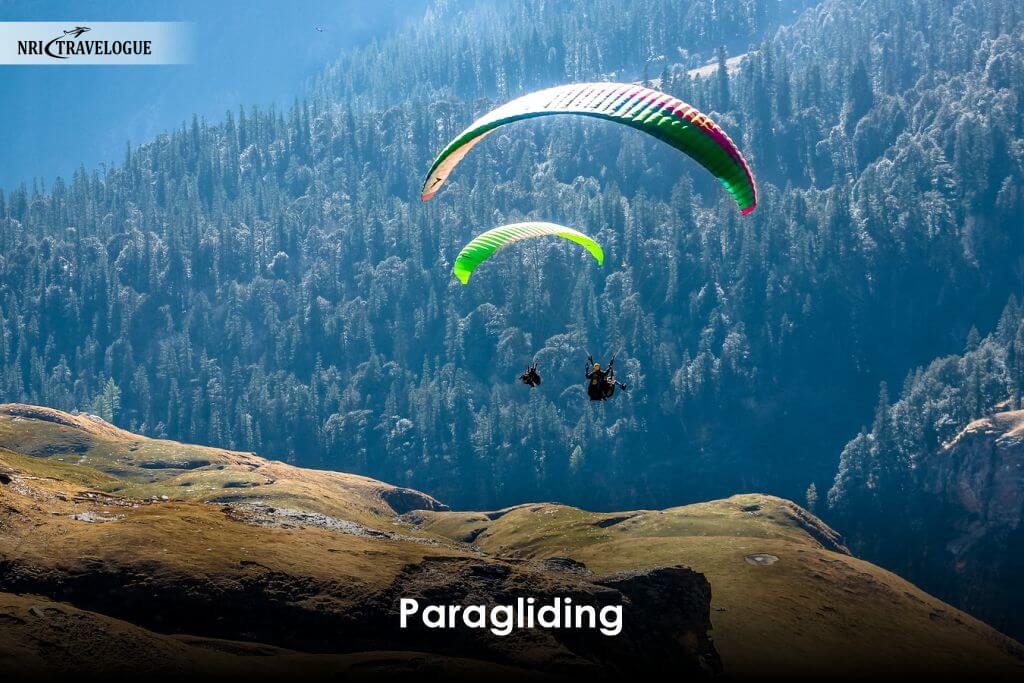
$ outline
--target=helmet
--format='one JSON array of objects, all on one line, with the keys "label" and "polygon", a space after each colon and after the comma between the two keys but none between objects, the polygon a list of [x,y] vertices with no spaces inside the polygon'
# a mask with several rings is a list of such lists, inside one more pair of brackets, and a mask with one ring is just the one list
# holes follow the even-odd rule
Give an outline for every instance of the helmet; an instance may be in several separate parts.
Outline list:
[{"label": "helmet", "polygon": [[594,369],[595,371],[599,371],[601,370],[601,366],[600,363],[595,363],[594,365]]}]

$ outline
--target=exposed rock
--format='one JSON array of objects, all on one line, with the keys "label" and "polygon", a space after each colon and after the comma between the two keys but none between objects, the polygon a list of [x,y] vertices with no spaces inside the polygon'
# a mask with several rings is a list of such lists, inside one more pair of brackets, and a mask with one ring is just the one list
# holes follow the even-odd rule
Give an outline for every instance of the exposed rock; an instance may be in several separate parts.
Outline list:
[{"label": "exposed rock", "polygon": [[923,533],[916,543],[918,550],[912,571],[928,588],[965,609],[1018,636],[1024,634],[1024,600],[1020,593],[997,589],[1018,582],[1024,556],[1024,411],[1007,411],[975,421],[936,453],[920,463],[927,498],[920,523]]},{"label": "exposed rock", "polygon": [[[18,561],[0,559],[0,590],[59,596],[85,609],[101,609],[105,614],[160,631],[218,638],[238,638],[310,652],[355,652],[379,649],[386,642],[390,648],[465,657],[548,672],[601,678],[619,673],[654,672],[668,668],[681,677],[708,676],[720,670],[719,658],[709,637],[710,586],[700,574],[681,567],[639,571],[587,580],[577,572],[461,557],[429,557],[408,566],[386,587],[363,594],[355,602],[344,586],[271,570],[256,562],[241,562],[238,573],[190,576],[140,566],[120,566],[107,562],[88,563],[70,571],[55,567],[44,569]],[[595,629],[522,629],[505,636],[461,625],[453,629],[427,629],[414,620],[407,629],[399,629],[399,598],[414,598],[424,605],[514,605],[519,597],[534,597],[538,606],[551,603],[555,598],[572,598],[575,605],[624,605],[623,633],[613,638]],[[209,618],[209,605],[216,605],[216,619]]]},{"label": "exposed rock", "polygon": [[113,522],[121,518],[118,516],[106,516],[88,511],[86,512],[78,513],[71,515],[71,518],[80,521],[92,523]]},{"label": "exposed rock", "polygon": [[499,657],[499,661],[555,673],[584,673],[598,677],[671,671],[676,678],[710,677],[722,670],[719,657],[710,638],[710,586],[703,576],[685,567],[659,568],[585,579],[577,562],[546,562],[544,571],[524,570],[511,565],[454,558],[434,558],[406,568],[387,604],[396,615],[397,597],[413,598],[427,604],[486,605],[515,604],[518,597],[535,597],[537,605],[549,604],[555,597],[571,598],[574,605],[623,605],[623,633],[614,637],[603,635],[596,629],[531,629],[496,638],[487,631],[461,628],[454,631],[417,630],[417,643],[430,642],[430,648],[452,648],[451,652],[478,653],[484,658]]},{"label": "exposed rock", "polygon": [[428,495],[416,490],[402,487],[381,488],[379,494],[381,499],[394,510],[395,514],[400,515],[416,510],[446,511],[450,508]]},{"label": "exposed rock", "polygon": [[[683,566],[677,566],[614,574],[598,579],[595,583],[619,590],[628,600],[630,618],[625,621],[624,638],[616,638],[605,644],[609,657],[632,663],[638,668],[633,671],[672,672],[674,677],[685,678],[685,673],[712,676],[722,672],[722,663],[708,634],[711,628],[709,612],[711,603],[711,585],[703,575]],[[694,671],[693,664],[696,660],[699,669]]]},{"label": "exposed rock", "polygon": [[994,415],[971,423],[929,463],[928,492],[939,494],[960,513],[962,520],[959,528],[963,535],[952,542],[957,551],[969,551],[974,541],[992,532],[1019,529],[1024,511],[1024,411],[1012,411]]},{"label": "exposed rock", "polygon": [[236,505],[225,505],[225,510],[231,518],[242,522],[261,526],[290,528],[299,527],[314,527],[351,535],[384,538],[392,538],[394,534],[367,528],[357,523],[318,513],[312,513],[299,510],[277,508],[260,504]]}]

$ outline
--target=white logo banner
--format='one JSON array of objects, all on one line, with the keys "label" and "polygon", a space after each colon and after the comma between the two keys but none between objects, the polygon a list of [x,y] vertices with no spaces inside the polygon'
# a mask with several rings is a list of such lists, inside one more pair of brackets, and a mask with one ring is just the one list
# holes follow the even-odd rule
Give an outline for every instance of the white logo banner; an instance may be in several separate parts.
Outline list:
[{"label": "white logo banner", "polygon": [[0,64],[9,65],[139,65],[182,64],[191,62],[194,50],[192,25],[184,22],[96,22],[68,21],[64,22],[0,22]]}]

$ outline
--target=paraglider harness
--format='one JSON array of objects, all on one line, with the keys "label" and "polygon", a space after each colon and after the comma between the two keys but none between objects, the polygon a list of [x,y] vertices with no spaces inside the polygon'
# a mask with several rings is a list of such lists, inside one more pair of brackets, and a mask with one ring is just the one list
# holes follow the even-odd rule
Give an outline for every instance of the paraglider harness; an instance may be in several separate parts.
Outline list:
[{"label": "paraglider harness", "polygon": [[540,374],[538,373],[536,363],[527,368],[526,370],[519,378],[523,383],[532,388],[539,386],[542,381]]},{"label": "paraglider harness", "polygon": [[596,368],[592,356],[588,355],[587,363],[585,367],[585,375],[588,380],[587,391],[588,397],[593,401],[604,401],[613,396],[616,386],[624,391],[628,389],[626,385],[618,382],[615,378],[614,363],[614,356],[610,361],[606,369],[602,370]]}]

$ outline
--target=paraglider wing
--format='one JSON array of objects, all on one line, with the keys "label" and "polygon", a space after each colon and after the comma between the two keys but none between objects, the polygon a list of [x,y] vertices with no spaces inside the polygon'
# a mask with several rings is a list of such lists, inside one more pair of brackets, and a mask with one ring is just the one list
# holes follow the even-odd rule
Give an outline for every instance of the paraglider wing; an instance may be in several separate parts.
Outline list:
[{"label": "paraglider wing", "polygon": [[480,234],[463,247],[456,259],[453,272],[463,284],[467,284],[472,273],[479,265],[509,244],[525,239],[547,236],[557,236],[581,245],[596,259],[599,265],[603,265],[604,255],[601,246],[590,237],[574,229],[552,223],[536,222],[526,222],[497,227]]},{"label": "paraglider wing", "polygon": [[610,83],[585,83],[554,87],[517,98],[479,118],[444,148],[430,168],[421,195],[423,202],[433,197],[455,167],[477,143],[500,126],[520,120],[555,114],[574,114],[595,117],[628,125],[649,134],[687,154],[707,169],[726,187],[744,215],[754,210],[757,201],[755,181],[749,167],[735,144],[717,124],[693,107],[669,95],[634,84]]}]

